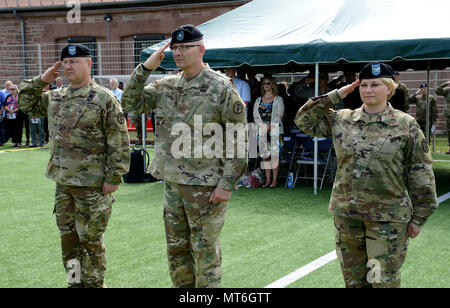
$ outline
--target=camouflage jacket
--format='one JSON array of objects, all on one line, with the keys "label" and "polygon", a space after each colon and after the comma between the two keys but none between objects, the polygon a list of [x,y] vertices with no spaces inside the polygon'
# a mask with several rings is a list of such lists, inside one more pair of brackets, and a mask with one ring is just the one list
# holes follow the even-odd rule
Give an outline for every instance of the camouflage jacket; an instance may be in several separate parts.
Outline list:
[{"label": "camouflage jacket", "polygon": [[20,84],[19,101],[19,106],[21,110],[33,116],[48,117],[50,142],[50,159],[46,174],[49,178],[62,185],[101,187],[103,182],[115,185],[121,184],[122,175],[128,172],[130,160],[128,131],[120,105],[112,92],[92,81],[84,87],[74,90],[70,87],[43,92],[43,88],[47,85],[38,76],[30,80],[25,80]]},{"label": "camouflage jacket", "polygon": [[[416,120],[420,123],[425,123],[426,121],[426,95],[421,95],[413,94],[409,99],[409,104],[415,104],[416,106]],[[437,104],[435,98],[431,95],[429,95],[429,114],[430,126],[436,123],[438,110],[437,109]]]},{"label": "camouflage jacket", "polygon": [[[234,145],[226,144],[226,126],[230,124],[241,124],[240,133],[244,134],[243,138],[247,141],[246,119],[245,106],[230,79],[212,70],[206,65],[199,75],[190,80],[186,80],[182,73],[159,80],[145,87],[145,83],[151,72],[140,64],[133,73],[122,95],[122,103],[126,111],[137,113],[145,113],[155,110],[156,122],[155,147],[155,157],[150,166],[150,171],[155,177],[166,181],[180,184],[214,186],[230,191],[236,190],[239,179],[245,170],[247,163],[247,150],[239,156],[238,151],[234,151],[234,155],[226,155],[225,151]],[[209,124],[221,126],[223,136],[223,153],[207,159],[202,152],[202,144],[206,146],[209,136],[203,133]],[[185,124],[189,127],[188,139],[194,141],[194,145],[183,158],[173,154],[173,146],[179,136],[174,125]],[[194,135],[195,127],[201,132]]]},{"label": "camouflage jacket", "polygon": [[446,84],[448,83],[444,83],[439,86],[439,87],[435,89],[435,94],[440,96],[444,96],[446,100],[446,109],[448,114],[450,114],[450,85]]},{"label": "camouflage jacket", "polygon": [[340,100],[336,89],[324,96],[311,98],[298,112],[295,121],[296,125],[310,135],[332,138],[338,162],[337,172],[330,201],[330,211],[338,215],[371,221],[402,222],[412,221],[421,227],[437,206],[437,200],[434,175],[432,168],[432,160],[428,144],[423,134],[414,118],[403,112],[396,110],[389,104],[385,111],[375,116],[370,116],[363,111],[363,107],[353,110],[346,109],[335,111],[330,108]]}]

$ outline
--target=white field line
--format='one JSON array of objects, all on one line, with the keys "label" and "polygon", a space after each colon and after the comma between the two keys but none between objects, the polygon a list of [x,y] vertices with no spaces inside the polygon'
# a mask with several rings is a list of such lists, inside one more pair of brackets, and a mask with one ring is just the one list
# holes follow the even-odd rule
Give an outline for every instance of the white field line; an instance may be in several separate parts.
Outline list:
[{"label": "white field line", "polygon": [[[291,273],[268,285],[264,288],[284,288],[289,285],[307,275],[321,267],[338,258],[334,249],[333,251],[323,256],[300,268]],[[438,197],[438,203],[441,203],[450,198],[450,192]]]}]

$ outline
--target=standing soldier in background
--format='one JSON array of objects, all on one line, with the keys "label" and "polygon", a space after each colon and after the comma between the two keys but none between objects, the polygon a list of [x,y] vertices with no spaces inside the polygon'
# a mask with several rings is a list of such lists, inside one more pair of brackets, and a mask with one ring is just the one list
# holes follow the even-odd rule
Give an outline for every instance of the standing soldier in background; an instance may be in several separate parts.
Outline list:
[{"label": "standing soldier in background", "polygon": [[443,96],[445,97],[446,101],[446,110],[445,114],[446,120],[446,124],[448,139],[448,143],[449,149],[446,153],[446,154],[450,154],[450,81],[448,81],[438,87],[435,91],[436,95]]},{"label": "standing soldier in background", "polygon": [[397,109],[402,111],[406,113],[409,109],[408,98],[409,98],[407,85],[405,84],[399,80],[400,76],[399,72],[394,72],[393,78],[397,86],[395,90],[394,94],[389,100],[390,103],[394,109]]},{"label": "standing soldier in background", "polygon": [[[245,106],[230,79],[212,70],[203,60],[205,50],[202,33],[193,25],[185,25],[172,32],[171,41],[155,52],[135,69],[123,93],[122,102],[127,110],[139,114],[156,110],[155,158],[150,167],[152,175],[164,181],[164,192],[165,196],[164,215],[169,270],[174,287],[221,287],[221,254],[219,236],[224,222],[227,203],[247,165],[247,155],[245,150],[245,157],[229,156],[206,158],[204,152],[200,158],[195,153],[201,145],[194,134],[194,155],[189,148],[187,156],[175,157],[173,150],[176,132],[175,125],[183,125],[188,126],[189,147],[194,124],[194,118],[202,120],[202,133],[206,125],[212,123],[222,129],[225,138],[225,125],[236,123],[246,124]],[[183,69],[181,74],[165,78],[145,86],[145,82],[152,71],[159,67],[164,57],[163,51],[170,45],[177,67]],[[206,138],[200,136],[202,142]]]},{"label": "standing soldier in background", "polygon": [[[63,263],[68,274],[69,287],[104,287],[104,277],[106,269],[106,254],[103,239],[111,213],[113,198],[111,194],[116,191],[122,180],[122,175],[129,171],[129,139],[124,117],[120,105],[110,90],[96,84],[90,74],[92,63],[89,49],[83,45],[69,45],[62,50],[61,59],[41,75],[29,80],[24,80],[21,84],[19,96],[19,105],[22,110],[30,115],[42,117],[48,116],[50,137],[50,159],[47,169],[47,177],[56,182],[55,205],[56,221],[60,231]],[[43,92],[44,88],[58,77],[61,64],[70,87]]]},{"label": "standing soldier in background", "polygon": [[[410,105],[415,103],[416,107],[416,119],[422,131],[426,136],[426,113],[427,91],[427,85],[428,84],[424,83],[419,86],[419,88],[408,100]],[[435,125],[437,118],[437,104],[435,99],[432,95],[428,95],[429,99],[429,135],[431,141],[431,136],[432,126]]]}]

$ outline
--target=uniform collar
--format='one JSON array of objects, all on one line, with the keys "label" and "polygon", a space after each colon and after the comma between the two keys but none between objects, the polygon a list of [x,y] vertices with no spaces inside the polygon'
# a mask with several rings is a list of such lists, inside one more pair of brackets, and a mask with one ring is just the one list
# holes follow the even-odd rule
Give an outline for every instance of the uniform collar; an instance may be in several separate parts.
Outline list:
[{"label": "uniform collar", "polygon": [[353,121],[358,122],[356,121],[361,121],[365,123],[380,122],[387,123],[385,124],[390,124],[394,122],[394,118],[393,114],[394,110],[389,102],[387,104],[387,108],[381,113],[376,116],[370,116],[365,112],[364,111],[363,106],[362,106],[354,111],[353,117]]},{"label": "uniform collar", "polygon": [[188,80],[184,77],[184,73],[182,72],[181,76],[180,81],[181,86],[186,85],[192,86],[190,85],[192,85],[201,83],[204,79],[205,76],[210,69],[209,64],[205,63],[203,68],[198,75]]},{"label": "uniform collar", "polygon": [[91,81],[89,83],[82,87],[77,89],[73,89],[70,87],[66,87],[62,89],[62,95],[67,98],[71,98],[80,96],[81,97],[87,97],[90,91],[95,84],[96,86],[94,79],[91,79]]}]

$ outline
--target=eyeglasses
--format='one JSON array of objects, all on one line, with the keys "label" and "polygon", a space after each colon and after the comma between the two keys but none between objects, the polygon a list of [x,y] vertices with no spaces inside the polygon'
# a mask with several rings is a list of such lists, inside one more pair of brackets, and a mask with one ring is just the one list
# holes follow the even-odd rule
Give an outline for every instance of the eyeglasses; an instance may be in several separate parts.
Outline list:
[{"label": "eyeglasses", "polygon": [[263,85],[270,85],[273,83],[269,82],[263,82]]},{"label": "eyeglasses", "polygon": [[17,89],[13,88],[11,88],[7,90],[11,91],[15,90],[14,91]]},{"label": "eyeglasses", "polygon": [[177,46],[171,46],[170,49],[172,52],[177,52],[175,51],[180,50],[180,52],[185,52],[188,48],[202,46],[200,45],[181,45]]}]

